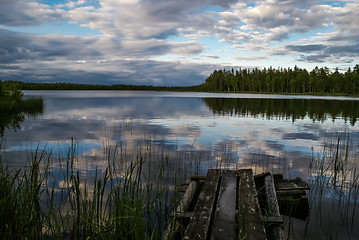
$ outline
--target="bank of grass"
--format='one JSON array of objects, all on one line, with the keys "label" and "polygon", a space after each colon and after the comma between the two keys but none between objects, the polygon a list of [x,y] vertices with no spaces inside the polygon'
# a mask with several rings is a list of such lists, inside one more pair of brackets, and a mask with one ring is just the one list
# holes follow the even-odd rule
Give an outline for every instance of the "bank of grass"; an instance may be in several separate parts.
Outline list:
[{"label": "bank of grass", "polygon": [[85,177],[86,173],[77,166],[81,160],[77,154],[78,146],[74,139],[69,146],[66,154],[56,156],[49,150],[37,150],[33,153],[28,167],[20,169],[9,168],[3,160],[0,161],[0,233],[1,239],[152,239],[159,239],[167,223],[171,209],[176,205],[179,197],[174,187],[189,177],[185,174],[186,169],[179,166],[184,163],[179,159],[170,160],[168,155],[164,154],[160,149],[151,147],[144,150],[137,149],[130,154],[120,146],[111,146],[108,142],[104,148],[106,158],[100,160],[106,164],[94,170],[94,175],[90,178]]}]

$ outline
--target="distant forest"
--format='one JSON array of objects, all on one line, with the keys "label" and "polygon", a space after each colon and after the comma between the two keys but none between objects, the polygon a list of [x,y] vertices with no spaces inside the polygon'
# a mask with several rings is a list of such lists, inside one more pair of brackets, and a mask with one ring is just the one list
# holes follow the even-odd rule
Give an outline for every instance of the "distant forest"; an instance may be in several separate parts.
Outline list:
[{"label": "distant forest", "polygon": [[16,84],[18,89],[25,90],[138,90],[161,91],[188,91],[211,92],[260,93],[295,94],[319,94],[342,95],[359,95],[359,63],[352,68],[350,68],[345,72],[339,72],[339,70],[331,71],[326,67],[316,68],[309,72],[296,66],[293,68],[279,68],[277,69],[271,68],[261,70],[257,68],[251,69],[225,70],[216,70],[208,76],[204,83],[196,86],[180,87],[155,86],[137,85],[126,85],[122,84],[112,85],[98,85],[86,84],[64,83],[32,83],[16,81],[10,81]]},{"label": "distant forest", "polygon": [[197,86],[185,87],[179,87],[161,86],[139,85],[128,85],[122,84],[110,85],[88,84],[64,83],[63,82],[57,83],[33,83],[17,81],[12,81],[19,89],[24,90],[129,90],[164,91],[196,91]]},{"label": "distant forest", "polygon": [[260,70],[256,68],[252,70],[246,69],[240,69],[236,71],[232,70],[216,70],[206,79],[205,83],[197,87],[202,91],[213,92],[243,92],[266,93],[306,94],[342,94],[359,95],[359,65],[357,64],[353,69],[349,68],[345,73],[340,73],[337,68],[333,73],[327,67],[319,68],[317,67],[310,72],[305,69],[302,69],[295,66],[294,69],[288,68],[275,69],[271,68]]}]

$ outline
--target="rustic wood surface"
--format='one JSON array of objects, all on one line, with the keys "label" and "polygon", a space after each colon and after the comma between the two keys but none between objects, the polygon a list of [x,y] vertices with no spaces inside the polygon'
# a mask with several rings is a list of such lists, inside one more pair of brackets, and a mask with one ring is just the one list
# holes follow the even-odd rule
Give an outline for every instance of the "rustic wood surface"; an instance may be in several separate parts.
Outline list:
[{"label": "rustic wood surface", "polygon": [[305,182],[301,180],[296,179],[292,180],[288,180],[283,179],[275,181],[275,187],[277,191],[297,190],[309,190],[309,185]]},{"label": "rustic wood surface", "polygon": [[181,227],[181,225],[179,221],[176,220],[179,218],[184,218],[188,217],[188,218],[192,216],[192,212],[188,212],[190,206],[196,194],[200,187],[200,183],[197,181],[191,181],[188,186],[188,187],[179,204],[176,209],[176,211],[173,215],[174,219],[168,224],[167,228],[162,235],[162,239],[165,240],[170,240],[175,239],[176,234],[180,231]]},{"label": "rustic wood surface", "polygon": [[[172,222],[167,229],[168,235],[164,234],[162,239],[181,239],[184,235],[183,239],[208,240],[217,240],[244,239],[248,240],[261,239],[269,239],[284,240],[283,221],[281,214],[289,210],[291,214],[303,212],[303,218],[306,218],[305,206],[309,204],[306,198],[306,190],[310,188],[305,182],[300,179],[289,180],[283,179],[283,175],[279,174],[273,175],[269,172],[254,176],[252,169],[244,169],[236,171],[215,169],[211,169],[206,176],[197,176],[191,177],[192,181],[183,186],[186,191],[176,210],[172,215],[173,219],[178,220]],[[186,229],[185,234],[181,229]],[[292,203],[296,203],[295,207]],[[279,203],[284,206],[279,206]]]},{"label": "rustic wood surface", "polygon": [[264,226],[262,222],[261,214],[254,180],[253,173],[251,169],[237,170],[237,175],[239,176],[238,193],[238,214],[237,218],[238,230],[238,239],[254,240],[263,239],[267,239],[267,238]]},{"label": "rustic wood surface", "polygon": [[[276,192],[274,183],[274,179],[272,174],[267,174],[269,175],[264,176],[265,198],[266,209],[268,214],[268,217],[274,217],[281,218],[280,212],[276,195]],[[269,235],[271,240],[272,239],[284,240],[284,234],[282,224],[272,224],[268,226],[267,232]]]},{"label": "rustic wood surface", "polygon": [[218,197],[216,206],[213,224],[211,236],[211,240],[231,240],[236,239],[236,207],[237,177],[234,171],[226,171],[222,171]]},{"label": "rustic wood surface", "polygon": [[210,229],[211,225],[212,214],[214,209],[220,177],[220,171],[216,170],[208,170],[208,173],[200,194],[189,224],[187,227],[184,237],[184,239],[189,240],[191,239],[202,240],[208,239]]}]

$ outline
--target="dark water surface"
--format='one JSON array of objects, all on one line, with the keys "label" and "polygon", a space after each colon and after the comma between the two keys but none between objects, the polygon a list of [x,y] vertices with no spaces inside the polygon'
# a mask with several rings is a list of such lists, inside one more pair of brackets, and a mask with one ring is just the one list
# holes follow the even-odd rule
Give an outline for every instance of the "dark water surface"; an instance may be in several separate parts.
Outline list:
[{"label": "dark water surface", "polygon": [[[68,147],[73,138],[79,143],[78,154],[92,160],[78,167],[86,172],[91,165],[101,165],[95,161],[103,154],[104,142],[117,143],[121,141],[121,145],[134,149],[145,142],[164,146],[175,151],[191,151],[199,153],[198,168],[199,174],[205,174],[208,168],[253,168],[256,173],[268,171],[284,173],[285,177],[290,178],[300,177],[308,182],[316,176],[307,171],[313,157],[322,156],[324,144],[333,141],[343,134],[350,135],[351,150],[354,156],[349,159],[356,167],[359,141],[359,98],[333,97],[322,97],[275,95],[189,93],[182,93],[127,91],[25,91],[25,97],[42,96],[45,108],[41,116],[27,118],[16,131],[10,129],[6,130],[3,139],[2,154],[6,156],[7,161],[17,165],[25,165],[24,155],[35,149],[51,149],[53,154],[59,154]],[[324,194],[329,206],[334,196],[329,192]],[[338,214],[330,218],[337,218],[334,224],[342,224],[342,220]],[[359,236],[358,231],[354,229],[353,236]],[[344,228],[343,232],[349,232]]]}]

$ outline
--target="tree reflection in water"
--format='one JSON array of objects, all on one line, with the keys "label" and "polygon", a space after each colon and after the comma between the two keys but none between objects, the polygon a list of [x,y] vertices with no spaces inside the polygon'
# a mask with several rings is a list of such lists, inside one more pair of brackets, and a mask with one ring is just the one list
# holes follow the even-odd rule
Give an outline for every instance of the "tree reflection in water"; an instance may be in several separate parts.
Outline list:
[{"label": "tree reflection in water", "polygon": [[343,118],[346,122],[349,121],[352,126],[354,126],[359,116],[359,101],[351,100],[342,101],[338,100],[310,99],[277,99],[255,98],[203,98],[205,103],[215,114],[226,115],[248,116],[255,117],[264,117],[270,119],[280,118],[281,119],[292,119],[293,122],[298,119],[303,119],[307,116],[315,122],[317,121],[322,122],[328,119],[332,119],[333,121],[338,118]]},{"label": "tree reflection in water", "polygon": [[1,111],[0,120],[0,136],[3,136],[5,129],[9,129],[11,128],[15,130],[20,128],[20,124],[24,121],[26,117],[34,117],[42,114],[44,110],[44,104],[42,98],[33,98],[29,99],[14,100],[10,99],[0,99],[0,113]]}]

